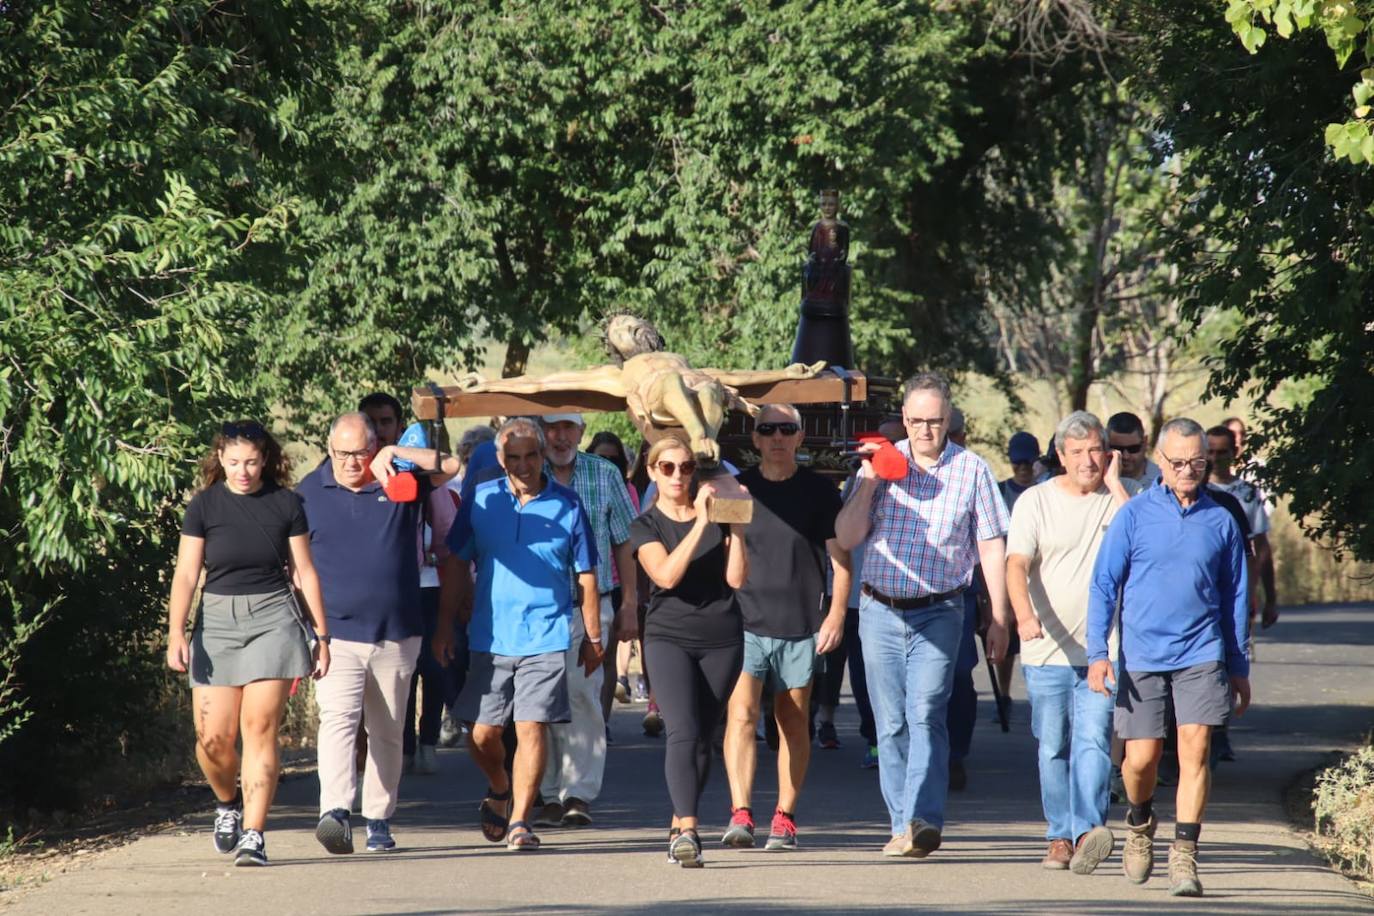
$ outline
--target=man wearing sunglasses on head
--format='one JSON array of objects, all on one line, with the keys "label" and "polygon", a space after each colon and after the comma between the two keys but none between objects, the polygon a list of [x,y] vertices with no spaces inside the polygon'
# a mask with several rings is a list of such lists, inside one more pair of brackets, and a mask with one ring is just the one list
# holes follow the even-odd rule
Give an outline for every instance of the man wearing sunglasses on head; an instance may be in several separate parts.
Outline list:
[{"label": "man wearing sunglasses on head", "polygon": [[[791,404],[764,405],[755,422],[752,439],[761,462],[737,476],[756,504],[746,543],[751,574],[737,594],[744,625],[744,667],[730,697],[724,750],[732,797],[731,821],[722,841],[727,845],[747,848],[755,845],[751,798],[756,765],[756,730],[765,689],[771,693],[780,739],[778,770],[779,796],[765,848],[772,850],[794,849],[797,844],[794,814],[810,755],[810,694],[820,658],[841,644],[850,576],[848,555],[834,541],[834,522],[841,506],[837,487],[815,472],[799,466],[796,457],[803,438],[800,413]],[[825,606],[827,564],[832,567],[835,584],[829,606]]]},{"label": "man wearing sunglasses on head", "polygon": [[[1120,476],[1122,480],[1137,483],[1142,489],[1151,486],[1160,478],[1160,467],[1149,458],[1143,422],[1136,414],[1128,412],[1118,412],[1107,420],[1108,444],[1110,449],[1118,453],[1120,457]],[[1125,483],[1129,490],[1132,483]]]},{"label": "man wearing sunglasses on head", "polygon": [[1234,693],[1236,715],[1242,714],[1250,702],[1249,661],[1246,652],[1248,601],[1244,538],[1233,517],[1210,496],[1205,488],[1208,460],[1202,426],[1182,417],[1164,425],[1156,453],[1163,473],[1161,484],[1149,488],[1120,508],[1107,531],[1095,562],[1089,602],[1087,638],[1090,688],[1105,695],[1116,679],[1108,655],[1108,638],[1120,594],[1120,680],[1116,693],[1115,727],[1126,743],[1122,771],[1129,807],[1122,869],[1135,884],[1147,882],[1153,867],[1153,840],[1157,822],[1151,806],[1166,733],[1167,698],[1172,697],[1178,728],[1179,777],[1176,804],[1176,834],[1169,858],[1170,894],[1199,897],[1203,890],[1197,875],[1197,845],[1210,783],[1208,756],[1213,730],[1228,723]]}]

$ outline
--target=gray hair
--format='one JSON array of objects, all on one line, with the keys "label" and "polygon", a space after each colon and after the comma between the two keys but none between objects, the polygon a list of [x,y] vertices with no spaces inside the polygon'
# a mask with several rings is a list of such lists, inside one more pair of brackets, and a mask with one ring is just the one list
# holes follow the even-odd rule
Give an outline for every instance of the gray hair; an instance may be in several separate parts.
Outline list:
[{"label": "gray hair", "polygon": [[496,432],[489,425],[480,425],[467,428],[460,437],[455,453],[460,460],[466,463],[477,446],[481,444],[495,439]]},{"label": "gray hair", "polygon": [[375,427],[371,420],[364,412],[349,412],[340,415],[334,419],[329,427],[327,445],[332,448],[333,438],[339,426],[349,423],[359,423],[364,427],[367,439],[367,447],[371,450],[375,450],[377,443],[377,436]]},{"label": "gray hair", "polygon": [[965,431],[966,423],[965,417],[962,411],[956,407],[951,407],[950,417],[948,429],[948,433],[957,434]]},{"label": "gray hair", "polygon": [[1057,450],[1063,452],[1066,439],[1085,439],[1094,434],[1098,436],[1104,448],[1107,444],[1107,433],[1099,419],[1088,411],[1079,410],[1071,413],[1058,424],[1054,436],[1054,445]]},{"label": "gray hair", "polygon": [[539,422],[528,417],[518,416],[506,420],[495,433],[495,440],[498,451],[504,456],[505,445],[511,437],[528,437],[537,439],[538,448],[541,453],[546,449],[546,442],[542,426]]},{"label": "gray hair", "polygon": [[1200,424],[1190,418],[1180,417],[1171,420],[1164,424],[1160,431],[1158,441],[1161,445],[1165,438],[1172,434],[1181,438],[1196,438],[1200,440],[1205,451],[1206,446],[1204,429]]},{"label": "gray hair", "polygon": [[939,394],[946,404],[951,404],[952,399],[949,383],[943,375],[935,372],[919,372],[906,380],[902,387],[902,403],[905,404],[906,400],[914,393],[918,391],[932,391]]},{"label": "gray hair", "polygon": [[[788,414],[798,426],[802,426],[802,418],[798,409],[795,405],[786,403],[770,403],[759,405],[760,409],[759,416],[770,410],[774,410]],[[755,422],[755,426],[757,426],[758,420],[756,417]]]}]

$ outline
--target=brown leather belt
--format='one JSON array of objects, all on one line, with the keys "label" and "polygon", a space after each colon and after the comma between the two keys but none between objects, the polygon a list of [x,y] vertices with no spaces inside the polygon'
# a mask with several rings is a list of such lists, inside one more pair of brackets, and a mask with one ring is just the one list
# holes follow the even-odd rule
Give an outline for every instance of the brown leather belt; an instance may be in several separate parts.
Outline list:
[{"label": "brown leather belt", "polygon": [[966,588],[962,587],[945,593],[933,594],[910,598],[894,598],[886,595],[864,582],[861,588],[862,593],[871,597],[881,603],[898,610],[912,610],[924,608],[955,598],[964,592]]}]

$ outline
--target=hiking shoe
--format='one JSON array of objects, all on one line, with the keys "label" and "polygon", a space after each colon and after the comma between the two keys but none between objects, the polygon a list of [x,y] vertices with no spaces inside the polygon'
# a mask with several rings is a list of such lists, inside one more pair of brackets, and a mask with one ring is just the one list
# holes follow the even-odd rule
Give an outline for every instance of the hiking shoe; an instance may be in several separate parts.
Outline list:
[{"label": "hiking shoe", "polygon": [[1099,864],[1110,856],[1114,848],[1115,837],[1108,827],[1099,825],[1079,837],[1068,868],[1077,875],[1090,875]]},{"label": "hiking shoe", "polygon": [[439,771],[436,746],[422,744],[417,747],[417,752],[414,759],[414,773],[422,775],[432,775]]},{"label": "hiking shoe", "polygon": [[876,746],[869,746],[866,750],[860,764],[861,769],[877,769],[879,766],[879,761],[878,750]]},{"label": "hiking shoe", "polygon": [[215,849],[222,854],[228,854],[235,850],[241,834],[242,810],[239,805],[217,805],[214,823],[213,838]]},{"label": "hiking shoe", "polygon": [[1127,834],[1122,854],[1122,864],[1125,875],[1134,883],[1143,884],[1148,880],[1151,874],[1154,860],[1152,842],[1157,828],[1157,817],[1152,814],[1146,824],[1140,825],[1127,824]]},{"label": "hiking shoe", "polygon": [[332,854],[349,854],[354,852],[354,847],[348,810],[337,808],[325,813],[319,820],[315,834],[317,839],[326,851]]},{"label": "hiking shoe", "polygon": [[698,868],[704,866],[704,862],[699,838],[695,830],[689,829],[681,832],[671,839],[668,852],[669,860],[684,868]]},{"label": "hiking shoe", "polygon": [[627,676],[622,676],[616,679],[614,694],[616,701],[622,704],[627,704],[631,702],[631,697],[629,681]]},{"label": "hiking shoe", "polygon": [[942,835],[940,829],[920,819],[916,819],[909,824],[907,834],[910,838],[911,848],[905,853],[908,857],[923,858],[939,848],[942,842]]},{"label": "hiking shoe", "polygon": [[833,722],[823,722],[818,726],[817,733],[817,742],[820,748],[825,749],[837,749],[842,746]]},{"label": "hiking shoe", "polygon": [[1197,872],[1197,841],[1175,840],[1170,849],[1168,867],[1170,886],[1169,894],[1173,896],[1199,897],[1204,894]]},{"label": "hiking shoe", "polygon": [[1041,862],[1041,867],[1046,870],[1068,870],[1073,853],[1073,848],[1067,839],[1057,838],[1049,841],[1048,849]]},{"label": "hiking shoe", "polygon": [[642,721],[643,732],[648,737],[658,737],[664,733],[664,723],[656,703],[650,701],[647,711]]},{"label": "hiking shoe", "polygon": [[551,801],[538,808],[536,813],[532,819],[533,826],[540,827],[561,827],[566,811],[564,805],[556,801]]},{"label": "hiking shoe", "polygon": [[571,795],[567,800],[560,826],[574,828],[590,826],[593,822],[588,803]]},{"label": "hiking shoe", "polygon": [[235,852],[235,866],[267,866],[268,860],[265,851],[265,839],[260,831],[250,828],[242,831]]},{"label": "hiking shoe", "polygon": [[772,851],[797,849],[796,825],[793,816],[779,809],[773,815],[769,836],[765,845],[765,850]]},{"label": "hiking shoe", "polygon": [[732,814],[730,823],[722,838],[722,843],[727,846],[738,848],[753,848],[755,844],[755,826],[750,808],[745,807],[732,809]]},{"label": "hiking shoe", "polygon": [[968,779],[966,769],[962,760],[951,760],[949,766],[949,771],[948,788],[952,791],[962,791],[966,788]]}]

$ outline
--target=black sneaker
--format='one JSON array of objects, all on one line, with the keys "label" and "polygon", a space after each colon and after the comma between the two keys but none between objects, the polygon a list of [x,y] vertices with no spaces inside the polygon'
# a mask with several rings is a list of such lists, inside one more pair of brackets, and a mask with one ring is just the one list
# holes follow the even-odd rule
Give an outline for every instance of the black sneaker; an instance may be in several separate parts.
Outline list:
[{"label": "black sneaker", "polygon": [[354,852],[354,847],[348,810],[335,808],[321,816],[315,834],[317,839],[328,853],[335,854],[349,854]]},{"label": "black sneaker", "polygon": [[238,805],[219,805],[216,809],[213,836],[215,849],[222,854],[227,854],[233,852],[237,845],[241,834],[242,810]]},{"label": "black sneaker", "polygon": [[833,722],[821,722],[817,729],[817,742],[820,748],[825,749],[837,749],[842,746]]},{"label": "black sneaker", "polygon": [[269,863],[265,851],[265,839],[260,831],[250,828],[242,831],[236,849],[234,865],[239,866],[265,866]]}]

